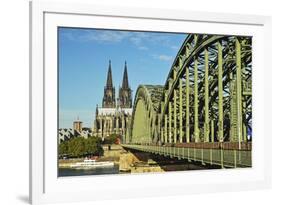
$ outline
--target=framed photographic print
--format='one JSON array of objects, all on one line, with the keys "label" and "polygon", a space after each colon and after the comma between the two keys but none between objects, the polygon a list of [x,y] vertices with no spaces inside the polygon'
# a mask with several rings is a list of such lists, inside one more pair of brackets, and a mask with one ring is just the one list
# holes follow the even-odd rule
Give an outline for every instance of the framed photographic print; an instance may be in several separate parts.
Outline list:
[{"label": "framed photographic print", "polygon": [[270,58],[271,21],[269,17],[244,15],[150,9],[107,7],[88,4],[36,2],[30,2],[31,26],[30,32],[31,54],[30,82],[31,132],[30,145],[30,197],[33,204],[43,203],[124,198],[224,191],[244,190],[269,187],[271,182],[271,107],[270,79],[271,75]]}]

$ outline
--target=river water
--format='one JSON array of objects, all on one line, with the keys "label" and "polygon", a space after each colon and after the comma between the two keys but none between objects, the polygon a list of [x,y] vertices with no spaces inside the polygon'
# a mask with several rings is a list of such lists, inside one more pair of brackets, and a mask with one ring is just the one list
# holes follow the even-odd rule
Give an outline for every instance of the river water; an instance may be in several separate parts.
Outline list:
[{"label": "river water", "polygon": [[119,172],[119,167],[118,165],[114,165],[114,167],[97,167],[89,169],[82,169],[64,168],[59,168],[58,173],[58,175],[59,177],[74,176],[93,175],[113,174],[118,174]]}]

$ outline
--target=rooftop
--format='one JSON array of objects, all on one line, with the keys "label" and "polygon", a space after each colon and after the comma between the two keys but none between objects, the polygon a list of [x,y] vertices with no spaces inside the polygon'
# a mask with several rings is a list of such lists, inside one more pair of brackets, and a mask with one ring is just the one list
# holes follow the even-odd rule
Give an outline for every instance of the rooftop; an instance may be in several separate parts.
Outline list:
[{"label": "rooftop", "polygon": [[134,109],[130,108],[98,108],[98,115],[115,115],[119,113],[124,113],[128,115],[132,115],[132,110]]}]

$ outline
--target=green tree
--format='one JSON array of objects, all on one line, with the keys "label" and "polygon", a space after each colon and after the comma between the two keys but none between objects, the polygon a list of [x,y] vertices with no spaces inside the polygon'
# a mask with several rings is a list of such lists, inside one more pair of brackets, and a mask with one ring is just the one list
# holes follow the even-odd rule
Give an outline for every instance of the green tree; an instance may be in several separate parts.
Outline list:
[{"label": "green tree", "polygon": [[86,139],[80,136],[61,143],[60,143],[58,152],[60,156],[64,155],[68,155],[70,157],[82,157],[86,156],[99,155],[97,156],[103,155],[103,151],[101,139],[97,137],[90,137]]},{"label": "green tree", "polygon": [[106,144],[115,144],[118,138],[120,138],[120,136],[116,134],[112,134],[107,137],[105,139],[103,143]]},{"label": "green tree", "polygon": [[88,137],[90,138],[86,139],[85,146],[86,153],[89,155],[99,155],[99,156],[103,154],[103,151],[101,143],[101,139],[96,137]]},{"label": "green tree", "polygon": [[80,157],[84,155],[85,153],[85,141],[84,141],[85,139],[81,137],[79,137],[69,140],[68,144],[70,145],[68,147],[69,151],[69,155],[72,157]]},{"label": "green tree", "polygon": [[69,142],[66,141],[59,144],[59,149],[58,152],[59,150],[59,155],[68,155],[68,144],[67,143]]}]

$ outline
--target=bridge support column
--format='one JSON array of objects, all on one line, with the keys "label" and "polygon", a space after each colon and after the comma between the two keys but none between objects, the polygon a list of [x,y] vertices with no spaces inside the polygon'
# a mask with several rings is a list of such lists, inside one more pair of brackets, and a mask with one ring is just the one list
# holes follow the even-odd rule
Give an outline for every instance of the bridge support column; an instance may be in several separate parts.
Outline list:
[{"label": "bridge support column", "polygon": [[190,68],[186,67],[186,111],[185,115],[186,121],[186,141],[187,143],[190,142],[190,134],[189,119],[189,111],[190,113],[189,108],[189,69]]},{"label": "bridge support column", "polygon": [[223,70],[222,47],[221,42],[218,42],[218,92],[219,104],[218,102],[219,118],[218,130],[219,140],[221,142],[223,142],[223,126],[224,128],[223,121],[223,80],[222,78],[223,72],[222,68]]},{"label": "bridge support column", "polygon": [[243,141],[246,142],[247,142],[247,129],[246,114],[246,102],[247,101],[243,100]]},{"label": "bridge support column", "polygon": [[212,118],[211,123],[211,142],[214,142],[214,121]]},{"label": "bridge support column", "polygon": [[161,131],[161,114],[159,114],[157,115],[158,123],[158,128],[157,126],[158,130],[158,138],[160,135],[160,139],[161,143],[165,140],[163,140],[163,133]]},{"label": "bridge support column", "polygon": [[205,109],[205,116],[204,133],[204,142],[209,142],[209,78],[208,80],[209,74],[209,70],[208,72],[209,66],[209,60],[208,51],[205,47],[204,53],[205,59],[205,77],[204,81],[205,93],[204,99],[205,103],[204,111]]},{"label": "bridge support column", "polygon": [[148,116],[148,114],[150,111],[149,112],[150,108],[149,106],[148,111],[146,118],[147,116],[147,128],[148,132],[145,137],[146,137],[146,143],[149,143],[151,138],[150,139],[151,127],[150,126],[151,122]]},{"label": "bridge support column", "polygon": [[239,149],[241,148],[242,134],[242,94],[241,89],[242,91],[241,84],[241,44],[238,38],[237,37],[235,42],[236,60],[236,80],[237,100],[237,131],[238,135]]},{"label": "bridge support column", "polygon": [[195,142],[199,142],[200,141],[199,134],[199,130],[198,123],[199,125],[198,118],[198,61],[195,57],[194,62],[194,132]]},{"label": "bridge support column", "polygon": [[[247,118],[247,96],[243,94],[244,90],[244,89],[248,91],[249,87],[245,78],[243,74],[246,73],[246,67],[245,63],[242,63],[242,67],[241,69],[242,75],[241,73],[242,81],[242,91],[241,91],[243,96],[242,98],[242,102],[243,108],[242,106],[243,114],[243,141],[246,142],[248,141],[247,134],[247,123],[248,125]],[[245,45],[245,41],[244,43],[242,42],[241,46]],[[251,86],[251,83],[250,84]],[[243,86],[244,85],[246,86]]]},{"label": "bridge support column", "polygon": [[233,73],[231,72],[229,76],[230,80],[230,94],[231,98],[230,103],[230,141],[233,142],[237,142],[238,140],[238,135],[236,131],[237,131],[237,120],[236,115],[237,117],[236,102],[236,90],[235,83],[236,83],[233,77]]},{"label": "bridge support column", "polygon": [[160,131],[161,133],[161,143],[164,143],[164,134],[162,126]]},{"label": "bridge support column", "polygon": [[173,122],[174,126],[173,125],[174,129],[174,135],[173,133],[174,137],[174,143],[178,142],[177,141],[177,91],[175,88],[174,93],[174,124]]},{"label": "bridge support column", "polygon": [[[183,115],[182,111],[183,107],[182,97],[183,93],[182,86],[182,80],[180,77],[179,82],[179,142],[182,143],[183,141],[183,120],[182,115]],[[179,61],[179,70],[181,69],[183,64],[183,60],[184,56],[180,56]]]},{"label": "bridge support column", "polygon": [[169,110],[168,108],[169,112],[169,143],[172,143],[172,104],[173,103],[169,102]]},{"label": "bridge support column", "polygon": [[182,91],[183,93],[182,88],[182,79],[180,79],[179,84],[179,125],[180,123],[179,127],[180,131],[179,129],[179,140],[181,144],[183,141],[183,120],[182,115],[183,115],[182,111],[183,109],[182,94],[183,94]]}]

